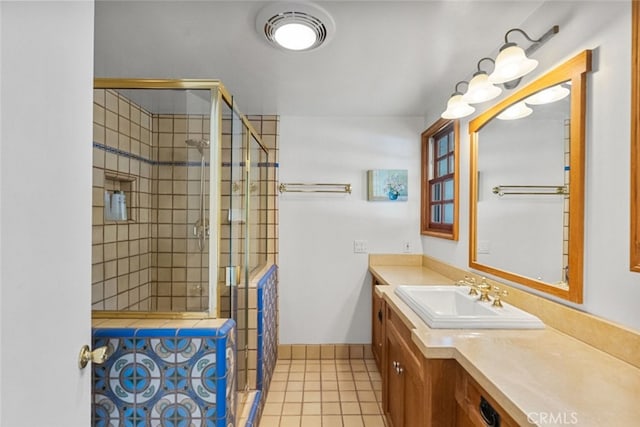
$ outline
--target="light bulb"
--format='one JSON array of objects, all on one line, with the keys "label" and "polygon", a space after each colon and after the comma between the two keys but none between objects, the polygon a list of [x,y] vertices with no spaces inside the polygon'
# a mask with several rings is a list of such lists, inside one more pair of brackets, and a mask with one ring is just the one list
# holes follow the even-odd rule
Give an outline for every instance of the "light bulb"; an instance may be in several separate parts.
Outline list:
[{"label": "light bulb", "polygon": [[525,100],[527,104],[535,105],[539,105],[551,103],[558,101],[564,98],[570,94],[570,90],[561,85],[557,85],[552,87],[545,89],[531,96]]},{"label": "light bulb", "polygon": [[442,113],[441,117],[447,119],[454,119],[461,118],[472,114],[476,109],[462,100],[462,94],[458,93],[454,93],[451,97],[448,102],[446,111]]},{"label": "light bulb", "polygon": [[484,72],[480,72],[475,74],[471,81],[470,80],[467,92],[463,95],[462,100],[470,104],[485,102],[495,98],[501,94],[502,90],[488,81],[488,75]]},{"label": "light bulb", "polygon": [[526,105],[523,101],[521,101],[511,106],[498,115],[497,118],[501,120],[514,120],[526,117],[534,111]]},{"label": "light bulb", "polygon": [[290,50],[305,50],[312,46],[316,41],[316,34],[309,26],[298,23],[287,23],[277,28],[274,33],[274,40],[281,46]]},{"label": "light bulb", "polygon": [[505,44],[495,60],[495,66],[494,70],[488,78],[489,82],[496,84],[508,82],[514,80],[527,74],[537,67],[539,61],[527,58],[523,49],[514,44]]}]

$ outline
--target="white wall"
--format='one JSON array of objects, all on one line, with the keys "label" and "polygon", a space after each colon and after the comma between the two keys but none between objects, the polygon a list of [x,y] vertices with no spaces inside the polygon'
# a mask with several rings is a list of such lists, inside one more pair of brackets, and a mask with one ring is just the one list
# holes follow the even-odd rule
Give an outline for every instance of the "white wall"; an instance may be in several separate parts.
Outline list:
[{"label": "white wall", "polygon": [[[407,117],[302,117],[282,116],[280,120],[280,182],[351,183],[353,187],[352,195],[333,195],[284,193],[279,199],[280,249],[280,342],[284,344],[301,343],[370,343],[371,284],[367,278],[368,255],[353,253],[353,240],[367,240],[370,253],[401,253],[404,241],[410,241],[412,252],[420,253],[419,224],[420,134],[424,127],[423,118]],[[409,169],[409,200],[405,202],[367,202],[366,171],[371,169]]]},{"label": "white wall", "polygon": [[[2,165],[2,116],[3,118],[2,109],[3,100],[2,91],[2,84],[0,83],[0,165]],[[1,278],[3,256],[2,251],[2,210],[0,206],[0,276]],[[2,393],[2,381],[0,381],[0,426],[2,423],[2,400],[3,402]],[[3,328],[2,315],[0,315],[0,346],[2,343],[2,332]],[[2,367],[3,366],[2,359],[2,351],[0,351],[0,378],[3,378]],[[3,82],[2,75],[2,55],[0,50],[0,82]],[[0,23],[2,22],[3,16],[3,2],[0,0]],[[0,280],[0,307],[3,307],[2,288],[2,283]],[[2,194],[2,174],[0,168],[0,201]],[[0,49],[3,47],[3,35],[0,27]]]},{"label": "white wall", "polygon": [[[513,27],[522,27],[534,36],[541,34],[553,24],[560,24],[560,33],[533,55],[541,63],[534,74],[526,79],[523,84],[586,49],[595,49],[593,61],[594,69],[588,79],[586,176],[585,249],[585,300],[580,309],[640,330],[640,312],[637,308],[640,297],[640,274],[629,272],[629,176],[631,31],[630,2],[601,2],[547,2],[524,23],[513,23]],[[467,268],[468,232],[468,175],[469,161],[467,127],[468,120],[461,122],[461,172],[460,242],[453,242],[423,237],[424,253],[463,268]],[[434,103],[432,112],[427,116],[430,123],[437,118],[446,101],[442,100],[439,104]],[[457,75],[442,84],[450,84],[467,76]],[[487,46],[488,52],[478,52],[478,58],[499,46]],[[475,62],[471,59],[467,68],[472,72]]]},{"label": "white wall", "polygon": [[77,359],[81,344],[90,344],[91,222],[91,159],[93,76],[93,2],[25,2],[0,2],[0,207],[0,288],[3,296],[0,302],[0,385],[2,392],[0,403],[0,425],[7,427],[83,427],[90,424],[91,369],[78,370]]}]

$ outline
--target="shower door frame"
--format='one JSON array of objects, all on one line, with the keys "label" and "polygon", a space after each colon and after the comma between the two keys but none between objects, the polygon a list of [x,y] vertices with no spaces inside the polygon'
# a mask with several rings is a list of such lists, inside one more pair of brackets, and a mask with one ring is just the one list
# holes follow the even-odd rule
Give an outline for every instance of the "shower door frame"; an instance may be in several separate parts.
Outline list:
[{"label": "shower door frame", "polygon": [[[222,216],[220,212],[221,196],[222,170],[220,166],[222,133],[222,102],[226,102],[241,118],[243,125],[247,131],[246,141],[253,136],[268,156],[269,151],[262,141],[261,137],[247,118],[238,108],[233,98],[220,80],[210,79],[133,79],[111,78],[94,78],[94,89],[192,89],[211,90],[211,96],[210,139],[211,137],[210,154],[209,199],[209,219],[211,225],[215,224],[216,235],[213,239],[209,238],[209,271],[208,296],[209,302],[207,311],[186,311],[180,312],[92,310],[92,318],[150,318],[185,319],[218,318],[217,294],[218,276],[220,266],[219,259],[219,240],[221,233]],[[249,288],[249,266],[245,264],[242,276],[245,289]],[[250,235],[248,229],[244,237],[246,251],[248,252]],[[245,200],[245,208],[248,213],[248,194]],[[246,164],[249,165],[249,154],[247,153]]]}]

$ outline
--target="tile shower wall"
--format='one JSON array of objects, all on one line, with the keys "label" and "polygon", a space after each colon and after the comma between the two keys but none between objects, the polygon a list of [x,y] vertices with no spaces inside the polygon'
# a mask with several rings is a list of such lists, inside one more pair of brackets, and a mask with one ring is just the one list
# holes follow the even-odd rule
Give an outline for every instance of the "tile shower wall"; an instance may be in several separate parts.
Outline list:
[{"label": "tile shower wall", "polygon": [[[185,141],[189,139],[209,139],[209,117],[200,115],[154,115],[112,90],[94,90],[93,214],[92,301],[94,310],[202,311],[208,307],[208,246],[201,252],[191,229],[198,218],[200,186],[201,158],[197,148],[188,148]],[[127,221],[116,221],[105,218],[105,192],[124,191],[127,199]],[[209,169],[208,164],[209,150],[205,149],[205,176],[208,180]],[[209,188],[208,182],[204,192],[208,195]],[[208,197],[203,202],[208,206]]]},{"label": "tile shower wall", "polygon": [[[151,308],[151,258],[152,178],[152,118],[150,113],[110,90],[94,90],[93,187],[92,220],[92,308],[99,310],[147,310]],[[128,221],[115,221],[104,218],[105,191],[124,190],[127,197]]]},{"label": "tile shower wall", "polygon": [[274,264],[278,265],[278,193],[277,189],[279,164],[279,116],[271,115],[264,115],[262,116],[252,115],[248,117],[251,123],[261,137],[264,144],[269,151],[268,162],[259,166],[266,169],[266,175],[261,173],[261,176],[266,176],[266,191],[268,195],[266,209],[266,215],[259,216],[267,219],[266,235],[260,235],[259,239],[266,239],[266,245],[260,244],[260,247],[266,247],[266,251],[267,259],[271,260]]},{"label": "tile shower wall", "polygon": [[[201,252],[198,246],[198,241],[193,234],[193,225],[199,220],[201,156],[197,148],[186,146],[186,139],[209,140],[210,121],[208,116],[196,115],[154,115],[153,120],[153,138],[152,155],[156,161],[153,168],[152,223],[152,271],[153,287],[152,292],[156,297],[152,309],[160,311],[202,311],[208,308],[208,241]],[[209,149],[204,149],[205,161],[205,193],[204,206],[209,207]],[[205,208],[205,218],[209,210]]]},{"label": "tile shower wall", "polygon": [[116,329],[96,328],[93,332],[93,347],[109,346],[113,353],[104,365],[93,365],[92,426],[200,426],[223,427],[235,425],[236,413],[235,352],[235,323],[229,319],[220,328],[156,329]]}]

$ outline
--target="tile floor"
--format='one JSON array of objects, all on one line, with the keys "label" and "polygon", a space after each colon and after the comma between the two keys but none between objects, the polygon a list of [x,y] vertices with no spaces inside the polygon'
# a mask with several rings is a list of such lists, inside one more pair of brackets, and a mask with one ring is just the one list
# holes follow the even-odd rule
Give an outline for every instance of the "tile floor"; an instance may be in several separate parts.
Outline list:
[{"label": "tile floor", "polygon": [[373,359],[353,359],[351,360],[279,360],[276,366],[259,426],[264,427],[385,427],[381,403],[381,377]]}]

